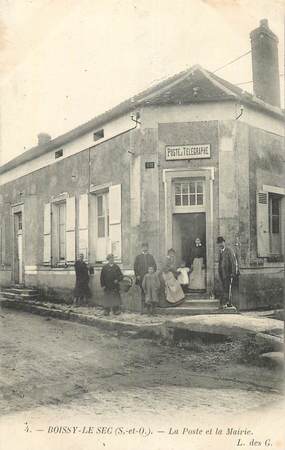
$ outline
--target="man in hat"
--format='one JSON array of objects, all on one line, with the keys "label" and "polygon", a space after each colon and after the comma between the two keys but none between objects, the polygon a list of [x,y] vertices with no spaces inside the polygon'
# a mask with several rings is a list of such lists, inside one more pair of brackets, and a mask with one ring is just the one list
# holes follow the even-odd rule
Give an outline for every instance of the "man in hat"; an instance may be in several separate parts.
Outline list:
[{"label": "man in hat", "polygon": [[80,254],[74,265],[75,269],[76,279],[76,283],[74,291],[74,300],[73,302],[74,306],[79,306],[87,303],[89,298],[91,297],[91,292],[88,284],[89,282],[89,276],[90,270],[84,260],[84,255]]},{"label": "man in hat", "polygon": [[238,264],[237,259],[234,252],[230,247],[226,246],[225,239],[221,236],[217,237],[217,242],[219,249],[219,262],[218,269],[223,291],[222,296],[220,300],[220,307],[223,308],[232,306],[231,296],[231,292],[233,281],[239,274]]},{"label": "man in hat", "polygon": [[147,242],[143,242],[141,247],[142,249],[141,254],[137,255],[135,259],[134,266],[134,271],[136,279],[136,284],[140,285],[141,291],[142,310],[141,312],[143,313],[146,305],[145,304],[145,294],[142,288],[142,284],[144,277],[148,272],[148,267],[153,267],[155,273],[156,269],[157,271],[157,266],[154,258],[149,252],[149,247]]},{"label": "man in hat", "polygon": [[111,311],[116,315],[120,313],[121,299],[119,289],[119,282],[123,279],[123,275],[119,266],[114,263],[114,257],[112,253],[107,256],[107,264],[104,265],[101,272],[100,281],[101,285],[104,289],[104,315],[109,315]]}]

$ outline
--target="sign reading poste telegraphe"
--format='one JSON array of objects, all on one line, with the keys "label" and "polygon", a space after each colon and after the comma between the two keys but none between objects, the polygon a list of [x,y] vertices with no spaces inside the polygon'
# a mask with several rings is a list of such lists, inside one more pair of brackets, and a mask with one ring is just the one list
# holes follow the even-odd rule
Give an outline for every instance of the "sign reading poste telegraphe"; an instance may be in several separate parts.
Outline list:
[{"label": "sign reading poste telegraphe", "polygon": [[167,146],[165,148],[165,152],[166,160],[183,160],[209,158],[211,157],[211,151],[210,144],[200,144],[198,145],[189,145]]}]

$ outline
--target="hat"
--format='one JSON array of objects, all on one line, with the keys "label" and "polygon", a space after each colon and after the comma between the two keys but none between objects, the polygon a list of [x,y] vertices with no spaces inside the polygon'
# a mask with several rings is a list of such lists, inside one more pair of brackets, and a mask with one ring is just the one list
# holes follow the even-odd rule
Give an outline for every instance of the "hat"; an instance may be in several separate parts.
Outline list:
[{"label": "hat", "polygon": [[225,242],[225,240],[222,236],[218,236],[217,238],[217,242],[218,244],[224,242]]}]

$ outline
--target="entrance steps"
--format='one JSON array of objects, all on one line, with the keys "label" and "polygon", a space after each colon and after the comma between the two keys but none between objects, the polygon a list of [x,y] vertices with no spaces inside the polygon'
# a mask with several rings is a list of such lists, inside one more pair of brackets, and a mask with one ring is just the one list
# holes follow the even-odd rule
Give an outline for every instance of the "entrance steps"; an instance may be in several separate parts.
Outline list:
[{"label": "entrance steps", "polygon": [[219,307],[219,300],[210,298],[208,294],[204,292],[199,293],[195,292],[186,294],[184,302],[177,306],[170,307],[164,308],[158,308],[159,314],[168,315],[187,315],[210,314],[215,314],[220,312]]},{"label": "entrance steps", "polygon": [[21,285],[13,285],[13,286],[2,288],[0,292],[0,300],[10,299],[11,300],[15,299],[16,300],[38,300],[39,298],[39,293],[37,289],[29,288],[27,288]]}]

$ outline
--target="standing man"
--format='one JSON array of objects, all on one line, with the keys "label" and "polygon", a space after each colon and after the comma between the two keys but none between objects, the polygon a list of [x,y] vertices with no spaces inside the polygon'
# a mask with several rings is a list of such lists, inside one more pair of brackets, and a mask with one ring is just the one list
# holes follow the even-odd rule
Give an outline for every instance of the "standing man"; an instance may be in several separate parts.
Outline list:
[{"label": "standing man", "polygon": [[225,240],[221,235],[217,239],[217,243],[219,247],[219,264],[218,269],[221,282],[223,290],[222,297],[220,300],[220,307],[223,308],[232,306],[231,298],[233,281],[238,277],[239,273],[238,262],[236,257],[233,251],[230,247],[226,246]]},{"label": "standing man", "polygon": [[101,272],[100,279],[101,287],[105,288],[104,289],[104,315],[109,315],[112,309],[113,314],[117,315],[121,313],[121,306],[120,287],[119,282],[123,279],[123,275],[119,266],[114,263],[114,257],[112,253],[107,256],[107,264],[104,265]]},{"label": "standing man", "polygon": [[89,282],[89,270],[87,265],[84,260],[84,255],[80,254],[74,265],[75,269],[76,279],[76,283],[74,291],[74,306],[78,306],[88,302],[87,298],[88,299],[91,295],[90,289],[88,284]]},{"label": "standing man", "polygon": [[145,294],[142,287],[142,283],[145,275],[148,273],[148,268],[153,266],[154,272],[157,270],[157,266],[154,258],[148,251],[148,244],[149,243],[145,242],[143,243],[142,244],[142,249],[141,254],[137,255],[135,259],[134,266],[134,271],[136,279],[136,283],[140,286],[141,290],[141,294],[142,308],[141,312],[143,313],[146,305],[145,304]]}]

